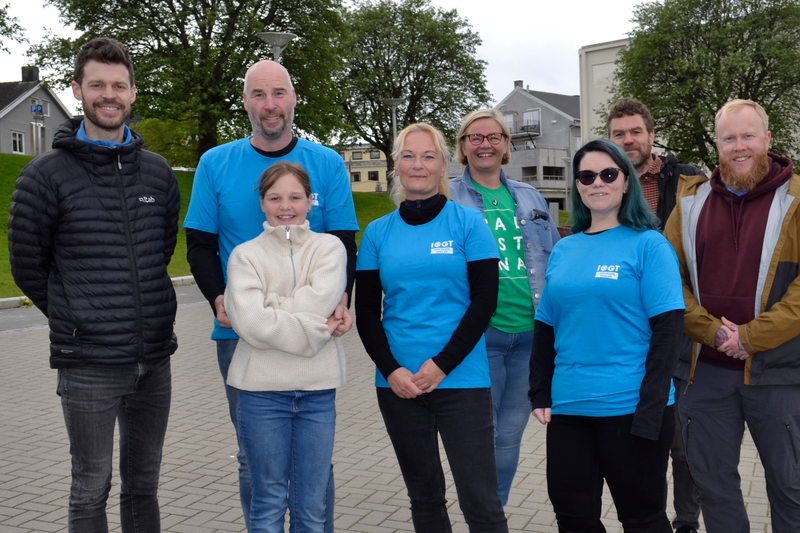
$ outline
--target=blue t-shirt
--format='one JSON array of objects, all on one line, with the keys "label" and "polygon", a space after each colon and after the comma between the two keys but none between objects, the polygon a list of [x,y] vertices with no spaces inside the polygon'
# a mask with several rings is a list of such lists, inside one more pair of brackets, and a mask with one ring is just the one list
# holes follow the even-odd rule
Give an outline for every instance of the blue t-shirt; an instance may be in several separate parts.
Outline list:
[{"label": "blue t-shirt", "polygon": [[[403,221],[397,210],[369,224],[362,238],[357,261],[357,270],[379,270],[384,299],[382,321],[392,353],[399,364],[413,373],[417,372],[425,361],[437,355],[450,340],[470,304],[467,262],[492,258],[499,259],[497,248],[491,233],[478,210],[449,201],[433,221],[414,227]],[[487,388],[491,386],[485,343],[483,336],[470,353],[441,383],[437,388]],[[387,381],[376,368],[376,387],[389,387]]]},{"label": "blue t-shirt", "polygon": [[[595,235],[577,234],[561,240],[555,246],[549,261],[543,295],[535,318],[554,327],[556,358],[551,394],[553,414],[601,417],[628,415],[635,412],[652,334],[648,319],[671,310],[685,309],[678,260],[674,249],[659,232],[651,230],[639,232],[625,226],[620,226]],[[669,406],[674,402],[674,388],[670,385]]]},{"label": "blue t-shirt", "polygon": [[[248,137],[213,148],[201,157],[194,179],[191,199],[183,228],[190,228],[218,235],[221,261],[225,278],[227,283],[227,263],[231,252],[238,245],[254,238],[262,232],[266,218],[261,208],[258,187],[258,180],[263,171],[276,162],[285,161],[301,164],[310,176],[312,192],[312,210],[309,215],[310,229],[319,233],[341,230],[359,230],[349,181],[342,157],[331,149],[299,138],[296,145],[287,155],[273,158],[262,155],[253,148]],[[216,320],[211,339],[238,339],[233,329],[220,327]]]}]

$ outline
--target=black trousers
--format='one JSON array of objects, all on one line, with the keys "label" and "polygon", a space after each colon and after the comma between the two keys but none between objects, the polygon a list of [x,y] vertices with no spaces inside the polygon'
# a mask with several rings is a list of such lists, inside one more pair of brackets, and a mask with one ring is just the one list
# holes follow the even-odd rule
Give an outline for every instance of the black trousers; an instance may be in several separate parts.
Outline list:
[{"label": "black trousers", "polygon": [[629,434],[634,415],[611,417],[597,417],[554,415],[547,428],[547,479],[549,496],[557,518],[560,533],[604,532],[605,528],[600,520],[604,479],[608,485],[620,520],[626,533],[673,533],[666,512],[667,483],[666,474],[670,448],[675,429],[673,406],[664,409],[659,439],[654,441]]}]

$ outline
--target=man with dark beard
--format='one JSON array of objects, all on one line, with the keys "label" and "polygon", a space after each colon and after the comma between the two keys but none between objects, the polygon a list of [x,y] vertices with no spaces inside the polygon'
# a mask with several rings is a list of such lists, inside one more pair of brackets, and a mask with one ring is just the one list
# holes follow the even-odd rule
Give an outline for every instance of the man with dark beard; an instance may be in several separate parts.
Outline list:
[{"label": "man with dark beard", "polygon": [[[297,97],[289,74],[284,67],[274,61],[260,61],[249,68],[245,76],[243,102],[252,126],[252,135],[211,149],[201,157],[194,180],[192,195],[184,225],[186,232],[189,264],[198,286],[210,305],[216,317],[211,337],[216,343],[218,363],[224,382],[238,341],[224,307],[228,258],[234,247],[259,235],[266,219],[261,207],[258,186],[259,176],[272,164],[282,161],[300,164],[310,176],[312,191],[312,210],[308,217],[312,231],[330,233],[341,239],[347,251],[347,290],[333,316],[341,320],[340,327],[333,335],[346,333],[353,321],[346,308],[355,273],[356,244],[355,237],[358,228],[349,180],[343,158],[331,149],[294,136],[292,128]],[[249,530],[251,489],[247,459],[241,446],[238,452],[240,497],[246,524]],[[238,390],[225,384],[232,423],[238,432],[237,416]],[[325,532],[333,532],[333,479],[331,470]],[[294,510],[293,500],[289,500],[290,510]],[[290,529],[294,533],[294,519]]]},{"label": "man with dark beard", "polygon": [[9,223],[10,262],[15,282],[50,321],[50,366],[58,370],[57,393],[61,399],[72,460],[72,482],[69,500],[68,531],[84,533],[107,533],[106,503],[111,486],[115,424],[119,425],[120,485],[120,521],[122,533],[161,531],[157,493],[160,468],[171,397],[170,355],[178,348],[173,328],[177,305],[167,266],[175,249],[180,205],[179,187],[165,158],[142,149],[144,139],[124,125],[136,96],[133,68],[127,49],[111,38],[97,38],[83,45],[76,58],[72,87],[74,96],[81,101],[86,118],[68,120],[60,126],[53,140],[53,150],[36,158],[22,170],[13,195]]},{"label": "man with dark beard", "polygon": [[682,177],[678,203],[666,226],[665,234],[676,250],[680,261],[686,307],[685,328],[694,345],[681,354],[676,374],[687,382],[680,407],[689,464],[699,491],[705,525],[708,533],[745,533],[750,531],[737,468],[745,423],[750,431],[764,467],[774,533],[800,532],[800,298],[800,208],[800,176],[793,174],[793,161],[768,152],[771,138],[767,116],[760,104],[747,100],[731,100],[717,112],[715,124],[720,165],[708,180],[700,176]]}]

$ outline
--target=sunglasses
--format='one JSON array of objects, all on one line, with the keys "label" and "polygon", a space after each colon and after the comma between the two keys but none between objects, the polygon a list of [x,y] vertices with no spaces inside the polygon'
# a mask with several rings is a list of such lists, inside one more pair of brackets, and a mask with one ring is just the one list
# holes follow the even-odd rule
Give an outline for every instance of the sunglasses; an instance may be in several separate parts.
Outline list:
[{"label": "sunglasses", "polygon": [[610,184],[616,181],[621,169],[612,167],[596,172],[588,170],[584,170],[577,173],[577,180],[584,185],[589,186],[593,184],[598,175],[604,183]]}]

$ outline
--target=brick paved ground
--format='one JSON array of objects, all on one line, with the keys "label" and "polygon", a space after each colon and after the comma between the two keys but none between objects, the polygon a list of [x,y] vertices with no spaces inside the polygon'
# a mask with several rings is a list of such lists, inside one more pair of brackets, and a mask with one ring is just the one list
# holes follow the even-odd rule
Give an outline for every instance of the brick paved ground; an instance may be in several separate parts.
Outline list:
[{"label": "brick paved ground", "polygon": [[[163,531],[174,533],[244,532],[238,499],[234,434],[228,416],[213,343],[208,339],[211,311],[205,303],[181,306],[176,323],[180,347],[173,359],[173,402],[165,447],[160,492]],[[47,329],[32,330],[0,334],[0,533],[65,531],[66,507],[70,476],[68,447],[59,400],[55,394],[56,372],[47,367]],[[384,533],[413,531],[404,486],[375,402],[373,383],[374,368],[366,355],[355,331],[343,338],[348,357],[348,384],[337,393],[337,438],[334,456],[337,489],[336,529],[343,532]],[[533,420],[525,435],[520,466],[506,511],[512,532],[557,532],[545,488],[544,429]],[[743,447],[741,470],[753,531],[769,532],[768,506],[762,470],[754,447],[748,436]],[[114,531],[119,531],[117,499],[119,481],[115,474],[108,513]],[[467,532],[456,502],[451,479],[448,487],[455,533]],[[604,522],[610,533],[621,532],[609,497],[606,493]]]}]

